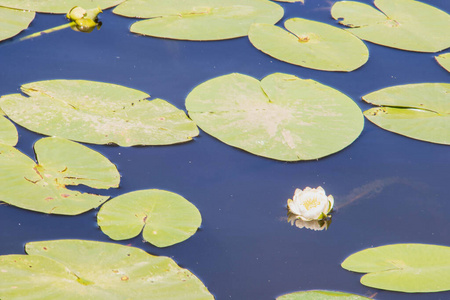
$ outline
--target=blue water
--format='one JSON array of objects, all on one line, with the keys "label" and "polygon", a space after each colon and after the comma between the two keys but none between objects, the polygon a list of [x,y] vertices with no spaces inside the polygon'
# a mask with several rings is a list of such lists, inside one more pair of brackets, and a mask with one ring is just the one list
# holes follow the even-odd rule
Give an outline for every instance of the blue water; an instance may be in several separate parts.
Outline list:
[{"label": "blue water", "polygon": [[[172,146],[126,148],[90,145],[117,165],[122,177],[120,188],[103,192],[114,196],[140,189],[159,188],[179,193],[196,205],[204,218],[201,229],[187,241],[171,247],[160,249],[142,241],[141,237],[119,242],[141,248],[152,254],[168,256],[197,275],[217,299],[274,299],[280,295],[298,290],[325,289],[345,291],[382,299],[450,299],[450,292],[423,294],[405,294],[368,288],[359,283],[360,274],[348,272],[340,267],[340,263],[350,254],[369,247],[397,243],[424,243],[450,246],[450,203],[448,193],[450,158],[447,146],[418,141],[385,131],[366,121],[364,131],[352,145],[340,152],[317,161],[286,163],[258,157],[226,145],[203,132],[193,142]],[[137,36],[127,30],[134,20],[116,16],[109,9],[101,15],[103,27],[88,34],[65,30],[23,42],[16,42],[19,37],[65,23],[64,16],[38,14],[29,29],[14,39],[0,44],[0,95],[18,92],[21,84],[48,79],[82,79],[115,83],[144,91],[156,98],[163,98],[183,110],[185,97],[198,84],[217,76],[237,72],[261,79],[271,73],[282,72],[313,79],[342,91],[349,96],[364,110],[371,107],[360,100],[361,96],[387,86],[426,82],[449,82],[449,74],[434,61],[435,54],[405,52],[368,43],[370,58],[366,65],[351,73],[324,72],[303,68],[278,61],[260,52],[251,45],[246,37],[226,41],[206,42],[188,42]],[[24,244],[31,241],[71,238],[110,241],[96,226],[96,210],[73,217],[40,214],[5,205],[0,205],[0,255],[24,253]],[[330,228],[326,231],[316,232],[294,227],[286,222],[286,200],[293,195],[295,188],[320,186],[335,197],[336,207],[353,200],[352,204],[334,211]],[[285,18],[301,17],[336,25],[329,12],[331,0],[306,0],[306,4],[281,4],[285,9]],[[18,149],[31,156],[33,143],[43,137],[18,126],[20,136]],[[450,13],[450,2],[446,0],[423,0]]]}]

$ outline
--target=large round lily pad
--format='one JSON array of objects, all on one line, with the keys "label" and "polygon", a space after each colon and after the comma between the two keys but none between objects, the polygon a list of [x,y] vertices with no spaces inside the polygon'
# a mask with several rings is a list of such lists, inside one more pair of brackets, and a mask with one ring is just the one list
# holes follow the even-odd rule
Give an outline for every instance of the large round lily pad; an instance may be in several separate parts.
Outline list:
[{"label": "large round lily pad", "polygon": [[11,146],[15,146],[17,144],[18,140],[18,133],[16,128],[13,123],[8,120],[8,119],[1,115],[0,116],[0,143],[3,144]]},{"label": "large round lily pad", "polygon": [[102,9],[106,9],[115,6],[126,0],[0,0],[0,6],[8,7],[23,10],[45,13],[65,14],[66,13],[75,6],[79,6],[85,9],[90,9],[99,7]]},{"label": "large round lily pad", "polygon": [[421,83],[395,86],[382,89],[363,96],[363,100],[367,102],[381,107],[373,108],[363,112],[367,119],[384,129],[393,132],[412,138],[434,143],[445,144],[450,144],[450,84],[446,83]]},{"label": "large round lily pad", "polygon": [[194,205],[178,194],[166,191],[153,189],[154,190],[146,190],[136,191],[119,196],[109,201],[102,206],[97,216],[98,223],[102,231],[111,238],[115,240],[120,240],[132,238],[136,236],[143,230],[143,238],[147,241],[159,247],[166,247],[183,241],[187,239],[195,233],[201,224],[201,216],[199,211]]},{"label": "large round lily pad", "polygon": [[378,44],[394,48],[412,51],[425,52],[437,52],[450,47],[450,37],[449,33],[450,23],[450,15],[445,12],[434,7],[418,1],[412,0],[375,0],[374,3],[378,10],[369,5],[360,2],[350,1],[341,1],[334,4],[331,11],[332,16],[342,24],[349,27],[348,31],[365,40]]},{"label": "large round lily pad", "polygon": [[110,197],[84,193],[67,189],[65,185],[85,185],[93,188],[106,189],[119,186],[120,175],[114,165],[106,158],[99,153],[77,143],[60,138],[53,137],[38,140],[34,147],[37,158],[38,164],[15,148],[10,146],[0,144],[0,200],[12,205],[31,210],[46,213],[68,215],[76,215],[97,207]]},{"label": "large round lily pad", "polygon": [[277,297],[276,300],[366,300],[372,298],[369,298],[353,294],[336,291],[318,290],[311,290],[309,291],[301,291],[287,294]]},{"label": "large round lily pad", "polygon": [[199,133],[195,124],[180,110],[162,99],[147,100],[148,95],[143,92],[122,86],[100,82],[77,80],[52,80],[29,83],[22,86],[22,91],[31,97],[26,97],[19,94],[10,94],[0,98],[0,106],[10,119],[28,129],[45,135],[58,136],[77,141],[96,144],[105,144],[114,143],[122,146],[145,145],[162,145],[186,142],[190,140]]},{"label": "large round lily pad", "polygon": [[227,144],[237,147],[254,154],[278,160],[289,161],[307,160],[320,158],[341,150],[353,142],[359,135],[363,128],[364,118],[358,106],[348,97],[341,92],[312,80],[304,80],[292,75],[275,73],[264,78],[261,82],[255,78],[241,74],[230,74],[212,79],[197,86],[187,97],[186,104],[190,117],[205,131]]},{"label": "large round lily pad", "polygon": [[440,65],[449,72],[450,72],[450,51],[449,53],[445,53],[435,57],[436,60],[439,64]]},{"label": "large round lily pad", "polygon": [[0,256],[0,294],[3,299],[19,299],[24,300],[39,299],[58,300],[62,299],[73,300],[83,299],[98,300],[110,299],[119,300],[125,299],[146,300],[177,299],[184,300],[210,300],[214,298],[199,279],[189,271],[180,267],[171,258],[151,255],[140,249],[111,243],[81,240],[55,240],[53,241],[32,242],[26,244],[26,251],[29,255],[8,255]]},{"label": "large round lily pad", "polygon": [[343,268],[353,272],[368,273],[361,278],[361,284],[375,288],[403,292],[415,293],[420,292],[437,292],[450,290],[450,247],[421,244],[394,244],[362,250],[346,258],[342,264]]},{"label": "large round lily pad", "polygon": [[0,41],[10,38],[18,34],[29,26],[29,25],[33,20],[35,16],[34,12],[12,9],[4,7],[0,7]]},{"label": "large round lily pad", "polygon": [[220,40],[246,36],[251,23],[260,22],[274,24],[281,19],[284,13],[282,7],[270,1],[264,0],[187,0],[183,1],[175,0],[128,0],[114,9],[114,13],[128,17],[149,19],[135,23],[130,27],[131,32],[150,36],[186,40]]},{"label": "large round lily pad", "polygon": [[360,39],[342,29],[324,23],[298,18],[287,19],[284,25],[286,30],[274,25],[268,24],[253,24],[250,28],[248,35],[251,43],[259,50],[277,59],[293,64],[309,68],[327,71],[352,71],[360,67],[367,62],[369,55],[368,49]]}]

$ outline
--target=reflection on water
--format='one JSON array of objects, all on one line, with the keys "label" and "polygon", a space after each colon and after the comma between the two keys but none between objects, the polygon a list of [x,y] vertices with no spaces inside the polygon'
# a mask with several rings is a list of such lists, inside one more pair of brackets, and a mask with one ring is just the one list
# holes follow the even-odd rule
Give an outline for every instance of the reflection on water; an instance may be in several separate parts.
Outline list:
[{"label": "reflection on water", "polygon": [[319,220],[305,221],[301,219],[298,219],[297,216],[291,213],[288,213],[287,221],[293,226],[294,225],[300,229],[304,228],[316,231],[327,230],[329,226],[331,223],[331,218]]}]

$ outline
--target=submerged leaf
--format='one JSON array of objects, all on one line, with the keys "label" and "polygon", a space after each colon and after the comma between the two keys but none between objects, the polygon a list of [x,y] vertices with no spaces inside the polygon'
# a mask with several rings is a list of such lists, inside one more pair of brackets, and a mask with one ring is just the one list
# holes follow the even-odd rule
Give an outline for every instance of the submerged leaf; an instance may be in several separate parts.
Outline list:
[{"label": "submerged leaf", "polygon": [[230,74],[212,79],[197,86],[187,97],[186,104],[190,117],[205,131],[227,144],[237,147],[254,154],[278,160],[289,161],[307,160],[320,158],[341,150],[351,144],[359,135],[362,130],[364,119],[358,106],[347,96],[336,90],[312,80],[304,80],[292,75],[275,73],[264,78],[261,82],[253,77],[240,74]]},{"label": "submerged leaf", "polygon": [[105,144],[114,143],[122,146],[145,145],[162,145],[186,142],[198,135],[198,130],[195,124],[180,110],[162,99],[147,100],[148,95],[140,91],[118,85],[99,82],[79,80],[51,80],[30,83],[22,86],[22,91],[31,97],[25,97],[20,94],[10,94],[0,98],[0,105],[3,111],[15,122],[28,129],[42,134],[62,137],[82,142],[97,144]]},{"label": "submerged leaf", "polygon": [[445,69],[449,72],[450,72],[450,51],[449,53],[445,53],[435,57],[436,61]]},{"label": "submerged leaf", "polygon": [[55,240],[51,241],[33,242],[25,244],[28,255],[8,255],[0,256],[0,295],[5,299],[19,299],[23,300],[40,299],[65,299],[69,300],[86,299],[97,300],[112,299],[116,300],[135,299],[158,300],[163,299],[208,300],[214,299],[200,280],[188,270],[180,267],[170,258],[161,256],[153,256],[140,249],[117,244],[83,240]]},{"label": "submerged leaf", "polygon": [[352,71],[362,66],[367,62],[369,55],[368,49],[361,40],[346,31],[324,23],[298,18],[291,18],[284,23],[286,30],[277,26],[269,24],[253,24],[250,28],[248,35],[251,43],[259,50],[277,59],[293,64],[309,68],[327,71]]},{"label": "submerged leaf", "polygon": [[143,230],[143,235],[144,239],[158,247],[167,247],[186,240],[196,232],[201,223],[201,216],[198,210],[195,206],[180,195],[166,191],[153,189],[155,190],[144,190],[128,193],[117,197],[109,201],[101,207],[97,217],[98,223],[102,231],[111,238],[115,240],[129,239],[135,237]]},{"label": "submerged leaf", "polygon": [[0,41],[10,38],[18,34],[22,31],[27,28],[34,18],[35,14],[34,12],[12,9],[4,7],[0,7]]},{"label": "submerged leaf", "polygon": [[412,0],[375,0],[374,3],[378,10],[369,5],[360,2],[350,1],[341,1],[334,4],[331,11],[332,17],[344,25],[350,27],[349,31],[362,39],[378,44],[386,46],[410,51],[427,52],[437,52],[450,47],[450,37],[449,33],[450,23],[450,15],[445,12],[434,7],[418,1]]},{"label": "submerged leaf", "polygon": [[186,40],[220,40],[246,36],[251,23],[260,22],[273,24],[279,21],[284,13],[282,7],[272,2],[265,0],[187,0],[183,1],[175,0],[128,0],[114,9],[113,13],[128,17],[150,19],[134,23],[130,28],[131,32],[157,37]]},{"label": "submerged leaf", "polygon": [[353,254],[344,260],[342,267],[347,270],[360,273],[368,273],[361,278],[361,283],[367,286],[380,289],[395,291],[412,293],[425,292],[437,292],[450,290],[450,247],[422,244],[394,244],[384,246],[366,249]]},{"label": "submerged leaf", "polygon": [[53,137],[51,138],[44,138],[36,142],[34,147],[37,158],[38,164],[15,148],[10,146],[0,144],[0,200],[12,205],[26,209],[46,213],[68,215],[76,215],[97,207],[110,197],[83,193],[67,189],[65,185],[85,185],[93,188],[106,189],[119,186],[120,176],[115,166],[106,158],[97,152],[77,143],[60,138]]},{"label": "submerged leaf", "polygon": [[8,120],[8,119],[1,115],[0,116],[0,143],[3,144],[11,146],[15,146],[17,144],[18,140],[18,133],[16,128],[13,123]]},{"label": "submerged leaf", "polygon": [[384,129],[393,132],[412,138],[429,142],[444,144],[450,144],[450,84],[446,83],[423,83],[419,84],[412,84],[389,87],[373,92],[362,97],[364,101],[381,107],[369,109],[363,113],[370,121]]},{"label": "submerged leaf", "polygon": [[312,290],[308,291],[301,291],[283,295],[276,298],[276,300],[331,300],[335,299],[344,300],[358,300],[371,299],[362,296],[353,294],[336,291],[320,290]]},{"label": "submerged leaf", "polygon": [[106,9],[118,5],[126,0],[0,0],[0,6],[8,7],[23,10],[39,12],[44,13],[65,14],[75,6],[80,6],[86,9],[90,9],[99,7],[102,9]]}]

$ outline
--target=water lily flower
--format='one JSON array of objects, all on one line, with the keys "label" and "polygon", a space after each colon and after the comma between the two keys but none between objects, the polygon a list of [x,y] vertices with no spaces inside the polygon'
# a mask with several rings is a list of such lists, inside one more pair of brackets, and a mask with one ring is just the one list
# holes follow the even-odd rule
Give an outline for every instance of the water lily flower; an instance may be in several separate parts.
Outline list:
[{"label": "water lily flower", "polygon": [[305,221],[320,220],[324,219],[328,217],[328,213],[332,210],[334,203],[334,199],[332,195],[327,196],[323,188],[319,186],[315,190],[307,186],[304,190],[296,189],[293,199],[289,199],[287,204],[290,212],[296,216],[296,218]]}]

